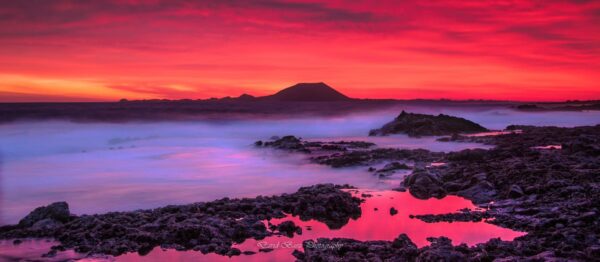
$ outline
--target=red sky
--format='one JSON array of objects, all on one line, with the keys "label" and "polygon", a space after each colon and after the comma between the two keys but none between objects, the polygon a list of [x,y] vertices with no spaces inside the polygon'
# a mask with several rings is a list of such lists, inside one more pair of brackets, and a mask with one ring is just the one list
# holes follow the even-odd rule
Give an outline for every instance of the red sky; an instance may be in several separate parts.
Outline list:
[{"label": "red sky", "polygon": [[542,100],[600,99],[600,1],[402,1],[374,1],[370,3],[358,1],[249,1],[243,0],[201,1],[37,1],[0,1],[0,101],[85,101],[157,98],[203,98],[239,95],[243,93],[266,95],[298,82],[325,82],[351,97],[408,99],[419,98]]}]

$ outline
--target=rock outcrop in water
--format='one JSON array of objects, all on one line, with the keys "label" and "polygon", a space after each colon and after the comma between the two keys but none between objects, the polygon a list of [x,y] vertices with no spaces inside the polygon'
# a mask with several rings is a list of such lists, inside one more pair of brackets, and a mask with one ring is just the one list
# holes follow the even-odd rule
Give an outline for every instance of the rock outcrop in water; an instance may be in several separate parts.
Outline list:
[{"label": "rock outcrop in water", "polygon": [[27,216],[20,220],[18,225],[21,227],[44,228],[54,225],[59,225],[73,219],[73,217],[70,213],[68,205],[66,202],[57,202],[46,206],[37,208],[28,214]]},{"label": "rock outcrop in water", "polygon": [[420,163],[428,163],[438,161],[442,161],[445,154],[437,152],[432,152],[422,149],[404,149],[382,148],[372,148],[376,145],[370,142],[358,141],[311,142],[303,140],[294,136],[284,136],[284,137],[265,142],[261,141],[256,141],[254,146],[261,147],[266,147],[295,152],[306,153],[316,155],[310,158],[315,163],[326,165],[336,168],[363,165],[375,164],[384,161],[392,161],[381,169],[371,169],[377,174],[385,176],[387,173],[403,169],[413,169],[405,164],[397,162],[398,160],[409,161]]},{"label": "rock outcrop in water", "polygon": [[[445,154],[440,152],[432,152],[422,149],[406,149],[384,148],[374,148],[376,149],[349,151],[347,152],[340,152],[329,154],[319,155],[311,158],[311,160],[317,163],[330,166],[337,168],[341,167],[362,166],[388,161],[394,162],[399,160],[404,161],[410,161],[424,165],[424,163],[429,163],[443,160]],[[373,171],[378,172],[378,170],[374,170]]]},{"label": "rock outcrop in water", "polygon": [[[143,255],[158,246],[180,250],[195,250],[204,253],[214,253],[231,256],[241,254],[240,250],[231,247],[234,242],[241,242],[249,238],[261,239],[267,236],[277,233],[288,235],[302,232],[290,220],[275,226],[276,232],[269,231],[266,227],[264,221],[273,218],[283,218],[288,214],[298,216],[303,220],[314,219],[325,223],[331,228],[339,228],[352,219],[358,218],[361,214],[360,204],[361,200],[342,190],[347,187],[326,184],[300,188],[296,193],[277,196],[240,199],[232,199],[226,198],[214,201],[128,212],[113,212],[105,214],[74,216],[69,213],[68,207],[64,201],[34,210],[17,225],[0,227],[0,239],[36,237],[53,237],[62,243],[58,246],[54,246],[47,255],[52,256],[59,250],[72,249],[80,253],[118,255],[128,252],[138,252]],[[38,223],[51,220],[52,227],[39,227]]]},{"label": "rock outcrop in water", "polygon": [[415,168],[412,173],[405,178],[403,182],[403,186],[410,189],[410,193],[414,196],[420,199],[426,199],[432,197],[438,198],[442,198],[446,196],[447,192],[444,188],[442,179],[440,174],[427,169],[421,168]]},{"label": "rock outcrop in water", "polygon": [[466,119],[442,114],[436,116],[423,114],[409,113],[402,111],[400,115],[390,122],[378,129],[374,129],[369,132],[369,136],[383,136],[391,134],[406,134],[411,137],[432,136],[436,136],[449,135],[459,133],[473,133],[489,131],[480,125]]},{"label": "rock outcrop in water", "polygon": [[464,209],[454,213],[440,214],[436,214],[414,215],[410,215],[410,218],[415,218],[423,221],[427,223],[448,222],[479,222],[485,219],[491,218],[491,215],[486,211],[473,211],[469,209]]},{"label": "rock outcrop in water", "polygon": [[398,161],[411,161],[423,166],[427,163],[443,161],[446,154],[439,152],[432,152],[422,149],[374,148],[375,144],[370,142],[356,141],[309,142],[293,136],[285,136],[281,138],[277,137],[271,141],[264,142],[262,141],[256,141],[254,146],[261,147],[267,147],[294,152],[298,152],[315,155],[309,159],[316,163],[330,166],[336,168],[365,165],[376,164],[385,161],[391,162],[380,169],[370,168],[369,170],[380,176],[384,177],[398,170],[409,170],[414,168]]},{"label": "rock outcrop in water", "polygon": [[294,136],[289,135],[280,138],[276,137],[270,141],[262,141],[260,140],[255,142],[255,146],[260,147],[268,147],[278,149],[305,153],[320,152],[326,152],[337,151],[344,152],[367,149],[376,145],[374,143],[359,141],[343,141],[327,142],[313,141],[315,142],[306,141]]}]

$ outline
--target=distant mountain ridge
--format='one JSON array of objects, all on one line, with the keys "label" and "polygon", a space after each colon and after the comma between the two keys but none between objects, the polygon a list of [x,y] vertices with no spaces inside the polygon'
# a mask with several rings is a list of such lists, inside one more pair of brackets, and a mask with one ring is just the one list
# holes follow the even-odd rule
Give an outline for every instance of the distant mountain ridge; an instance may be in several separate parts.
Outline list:
[{"label": "distant mountain ridge", "polygon": [[274,101],[347,101],[352,99],[336,90],[326,84],[322,82],[316,83],[299,83],[292,86],[284,89],[272,95],[260,97],[259,99]]}]

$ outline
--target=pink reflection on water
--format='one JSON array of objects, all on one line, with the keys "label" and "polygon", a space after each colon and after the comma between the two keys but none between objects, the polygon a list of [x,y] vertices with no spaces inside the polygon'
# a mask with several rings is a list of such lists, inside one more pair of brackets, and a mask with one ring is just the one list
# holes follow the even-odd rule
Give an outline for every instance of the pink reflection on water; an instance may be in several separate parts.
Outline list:
[{"label": "pink reflection on water", "polygon": [[[359,219],[351,221],[339,230],[331,230],[323,223],[316,221],[301,221],[297,216],[271,220],[274,225],[286,221],[291,220],[303,229],[302,235],[296,235],[292,238],[281,236],[274,236],[261,240],[249,239],[242,243],[234,246],[242,251],[252,251],[257,252],[260,247],[276,247],[273,251],[266,253],[259,253],[252,255],[243,255],[229,258],[213,254],[204,255],[195,251],[188,251],[182,252],[157,248],[144,257],[140,257],[136,252],[117,257],[117,261],[180,261],[195,260],[218,261],[295,261],[291,254],[294,249],[300,249],[304,240],[323,238],[350,238],[364,241],[371,240],[392,240],[402,233],[407,234],[417,246],[421,247],[429,244],[426,237],[433,237],[446,236],[453,240],[454,244],[464,243],[471,245],[499,237],[504,240],[511,240],[526,233],[519,232],[482,222],[426,223],[416,219],[410,219],[409,214],[437,214],[453,212],[463,208],[477,209],[469,200],[454,196],[449,196],[443,199],[419,200],[406,193],[391,191],[369,192],[374,196],[366,199],[362,206],[362,214]],[[389,212],[392,206],[400,212],[392,217]]]},{"label": "pink reflection on water", "polygon": [[18,245],[14,245],[12,240],[0,240],[0,261],[65,261],[73,259],[81,259],[85,255],[76,253],[72,250],[68,250],[63,252],[58,252],[56,256],[52,258],[47,258],[41,257],[43,254],[48,252],[52,246],[59,244],[58,242],[48,239],[27,239]]},{"label": "pink reflection on water", "polygon": [[446,163],[444,162],[433,162],[428,165],[431,167],[437,167],[446,165]]},{"label": "pink reflection on water", "polygon": [[[426,237],[433,237],[446,236],[453,240],[454,244],[464,243],[472,245],[498,237],[504,240],[511,240],[526,233],[519,232],[482,222],[426,223],[416,219],[410,219],[409,214],[437,214],[453,212],[463,208],[477,209],[469,200],[454,196],[450,196],[440,199],[419,200],[404,192],[388,191],[356,192],[357,195],[363,192],[373,194],[361,205],[362,215],[356,220],[352,220],[339,230],[331,230],[323,223],[316,221],[302,221],[297,217],[290,217],[272,220],[271,223],[276,224],[289,220],[293,221],[303,229],[303,233],[290,238],[283,236],[274,236],[259,240],[249,239],[242,243],[234,246],[242,251],[254,251],[258,254],[229,257],[212,254],[205,255],[196,251],[188,251],[164,250],[156,248],[146,256],[141,256],[136,253],[129,253],[118,257],[86,258],[85,261],[124,261],[128,262],[143,261],[295,261],[291,254],[294,249],[300,249],[304,240],[323,238],[350,238],[364,241],[369,240],[392,240],[402,233],[407,234],[417,246],[421,247],[427,245]],[[53,259],[45,259],[40,256],[49,251],[51,246],[59,244],[55,241],[43,240],[26,240],[19,245],[13,245],[11,241],[0,241],[0,259],[8,260],[25,259],[47,261],[82,259],[85,255],[76,253],[71,250],[60,252]],[[257,251],[262,247],[274,247],[273,251],[266,253]],[[392,206],[400,212],[392,217],[389,212]]]},{"label": "pink reflection on water", "polygon": [[465,136],[472,137],[478,137],[491,136],[495,136],[509,134],[518,134],[522,133],[522,130],[506,130],[502,131],[496,131],[484,132],[469,134],[465,134]]},{"label": "pink reflection on water", "polygon": [[549,150],[558,150],[562,149],[562,145],[548,145],[544,146],[538,146],[532,147],[532,149]]}]

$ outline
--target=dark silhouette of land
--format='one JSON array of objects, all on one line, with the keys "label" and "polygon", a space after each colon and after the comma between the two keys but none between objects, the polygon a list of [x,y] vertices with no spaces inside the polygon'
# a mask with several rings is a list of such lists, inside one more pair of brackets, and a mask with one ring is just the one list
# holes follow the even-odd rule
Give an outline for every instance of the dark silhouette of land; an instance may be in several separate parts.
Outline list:
[{"label": "dark silhouette of land", "polygon": [[[519,110],[523,110],[522,103],[506,101],[474,100],[456,101],[444,99],[436,100],[416,99],[412,100],[374,99],[358,99],[349,97],[322,82],[317,83],[300,83],[284,89],[272,95],[257,97],[247,94],[236,97],[214,98],[200,100],[185,99],[177,100],[158,99],[146,100],[132,100],[122,99],[118,102],[76,102],[46,103],[0,103],[0,123],[21,120],[41,120],[60,119],[74,121],[95,121],[118,122],[137,120],[145,121],[166,120],[185,120],[202,119],[217,120],[237,118],[246,118],[254,116],[265,117],[287,117],[297,115],[339,115],[359,111],[379,110],[404,105],[419,105],[424,106],[431,105],[449,107],[459,106],[488,107],[510,107]],[[575,106],[567,107],[553,107],[549,110],[545,107],[539,107],[534,111],[555,110],[566,108],[574,110],[584,102],[578,101]],[[581,107],[581,110],[589,110],[591,107]]]},{"label": "dark silhouette of land", "polygon": [[307,101],[311,102],[320,101],[348,101],[352,99],[343,94],[322,82],[317,83],[299,83],[295,85],[282,90],[272,95],[259,98],[263,99],[275,101]]},{"label": "dark silhouette of land", "polygon": [[371,130],[369,133],[370,136],[383,136],[391,134],[395,134],[404,133],[411,137],[430,136],[450,135],[458,133],[473,133],[490,131],[478,124],[463,118],[440,114],[436,116],[430,115],[411,113],[406,112],[403,110],[400,115],[390,122],[380,128]]},{"label": "dark silhouette of land", "polygon": [[600,101],[596,100],[589,101],[577,101],[557,102],[535,103],[530,103],[518,105],[516,107],[517,110],[524,111],[573,111],[596,110],[600,110]]}]

